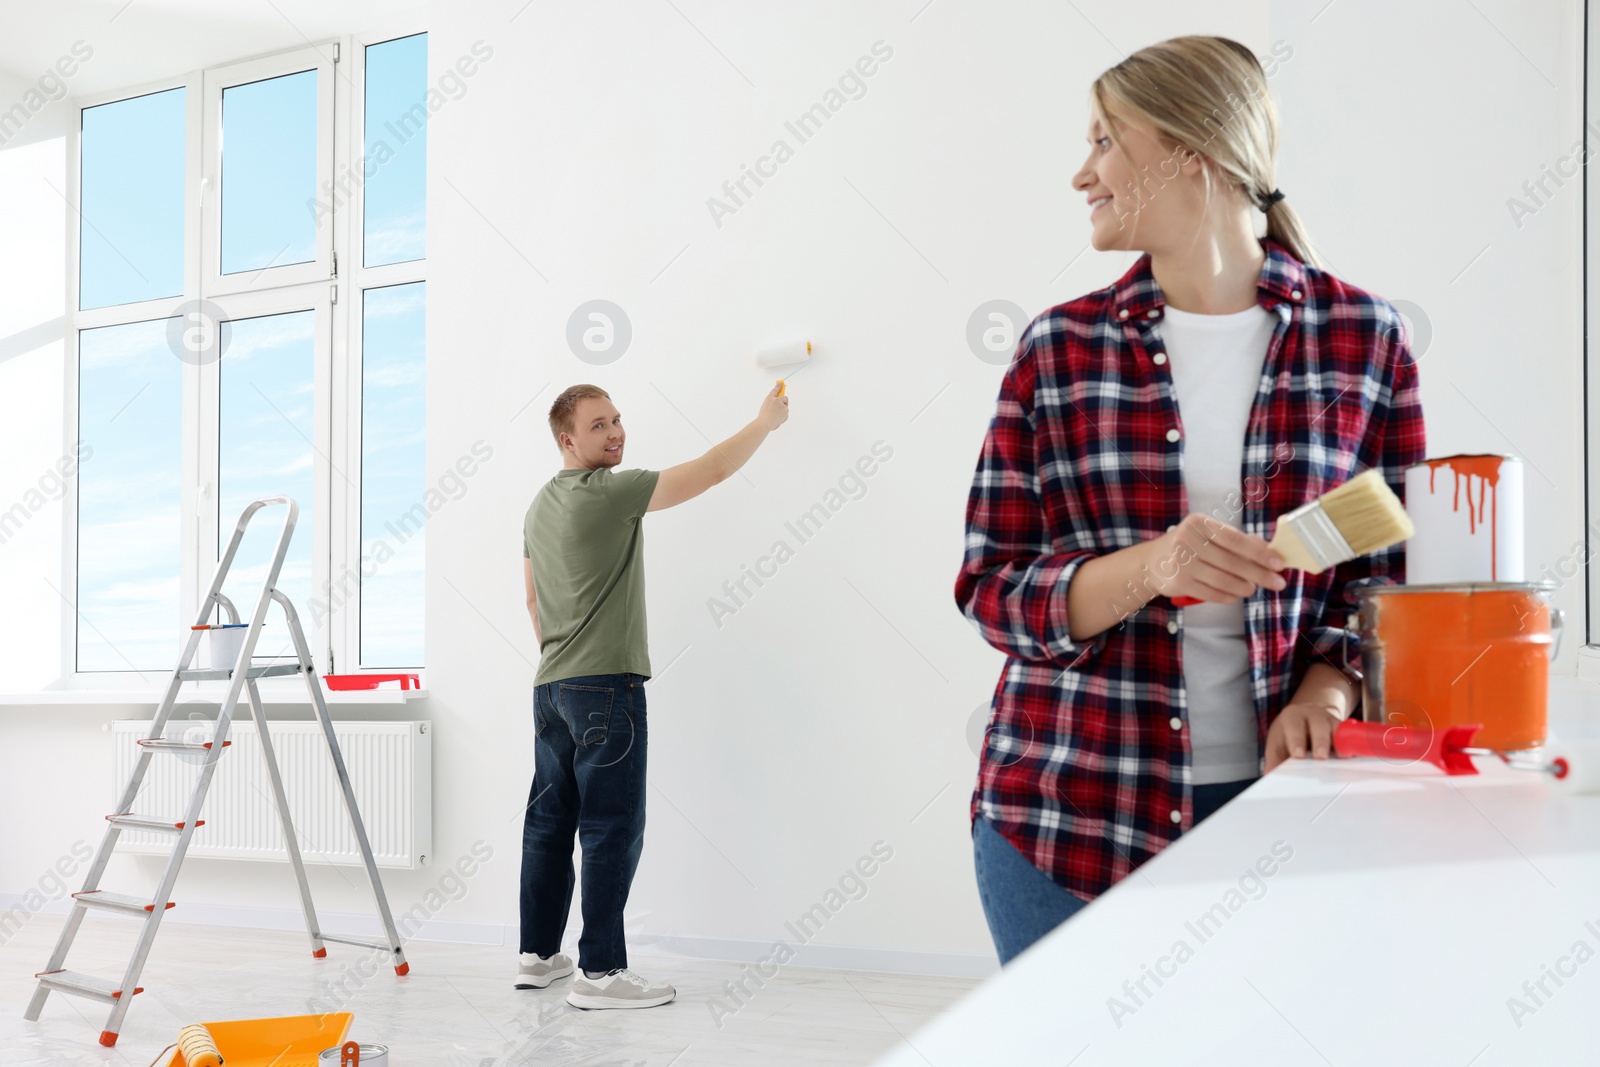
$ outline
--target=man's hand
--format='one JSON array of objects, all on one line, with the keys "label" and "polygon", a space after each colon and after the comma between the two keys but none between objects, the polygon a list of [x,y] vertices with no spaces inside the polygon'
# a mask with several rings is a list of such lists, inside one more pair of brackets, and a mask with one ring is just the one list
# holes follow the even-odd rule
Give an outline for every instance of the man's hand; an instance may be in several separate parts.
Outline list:
[{"label": "man's hand", "polygon": [[1161,595],[1169,597],[1187,596],[1211,603],[1232,604],[1254,593],[1258,586],[1282,591],[1287,583],[1279,573],[1284,567],[1284,560],[1261,538],[1245,533],[1213,517],[1193,512],[1164,534],[1149,543],[1148,568],[1152,586]]},{"label": "man's hand", "polygon": [[787,395],[779,395],[779,386],[775,383],[764,399],[757,420],[768,432],[774,431],[782,425],[788,418],[789,399]]}]

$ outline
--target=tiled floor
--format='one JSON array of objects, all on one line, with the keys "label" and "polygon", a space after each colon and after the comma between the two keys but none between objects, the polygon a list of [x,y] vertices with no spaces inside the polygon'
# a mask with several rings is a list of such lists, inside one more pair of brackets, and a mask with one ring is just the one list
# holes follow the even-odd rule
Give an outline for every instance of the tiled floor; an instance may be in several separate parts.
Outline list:
[{"label": "tiled floor", "polygon": [[[0,1064],[4,1067],[68,1067],[91,1064],[148,1067],[186,1022],[346,1010],[355,1014],[351,1038],[390,1046],[392,1067],[561,1067],[689,1067],[695,1065],[867,1064],[896,1045],[975,985],[976,980],[784,967],[731,1013],[712,1013],[713,999],[731,1009],[722,985],[746,973],[735,964],[662,957],[631,958],[636,971],[675,984],[679,997],[669,1005],[645,1010],[584,1012],[564,1004],[570,978],[545,990],[517,991],[510,985],[516,957],[505,949],[415,941],[406,948],[413,973],[399,980],[367,950],[330,944],[327,961],[311,960],[304,935],[169,924],[163,927],[117,1047],[107,1050],[96,1042],[106,1011],[98,1002],[52,993],[37,1024],[20,1018],[60,926],[61,916],[39,915],[0,946]],[[124,966],[137,925],[91,915],[68,964],[74,970],[112,977]],[[326,983],[343,980],[350,993],[330,993]]]}]

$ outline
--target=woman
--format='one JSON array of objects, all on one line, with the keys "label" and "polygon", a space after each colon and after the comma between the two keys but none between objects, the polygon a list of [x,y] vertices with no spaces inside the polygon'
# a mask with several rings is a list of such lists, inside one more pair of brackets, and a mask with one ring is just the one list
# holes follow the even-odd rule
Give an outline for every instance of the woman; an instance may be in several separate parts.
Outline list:
[{"label": "woman", "polygon": [[[1088,201],[1094,248],[1145,253],[1116,284],[1044,312],[1028,328],[1004,377],[968,501],[965,559],[954,591],[960,608],[1008,659],[996,689],[972,807],[976,875],[990,930],[1003,964],[1289,756],[1328,757],[1332,730],[1358,701],[1359,641],[1346,627],[1355,584],[1404,581],[1401,545],[1314,575],[1287,569],[1268,545],[1277,517],[1374,466],[1399,495],[1405,468],[1425,455],[1416,373],[1400,316],[1389,303],[1322,271],[1297,217],[1275,185],[1276,114],[1259,61],[1244,45],[1218,37],[1180,37],[1141,50],[1101,75],[1091,88],[1090,156],[1072,184]],[[1264,211],[1266,236],[1257,238],[1253,222]]]}]

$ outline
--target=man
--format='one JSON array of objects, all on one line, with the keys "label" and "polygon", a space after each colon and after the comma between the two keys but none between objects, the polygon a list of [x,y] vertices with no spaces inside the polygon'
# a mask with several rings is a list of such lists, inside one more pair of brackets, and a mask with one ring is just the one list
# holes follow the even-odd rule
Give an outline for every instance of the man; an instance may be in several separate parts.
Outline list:
[{"label": "man", "polygon": [[681,505],[731,476],[788,417],[788,398],[773,387],[753,422],[697,459],[660,471],[614,471],[622,462],[625,434],[620,415],[605,391],[590,384],[565,389],[550,408],[549,425],[564,459],[563,468],[538,492],[524,519],[524,571],[527,605],[542,652],[535,683],[536,768],[525,819],[521,899],[521,943],[516,988],[542,988],[574,971],[573,961],[559,951],[574,888],[572,853],[575,833],[583,849],[579,967],[568,1002],[579,1008],[644,1008],[666,1003],[676,995],[671,984],[649,982],[628,968],[622,916],[643,844],[647,735],[644,683],[651,673],[647,649],[641,520],[644,513]]}]

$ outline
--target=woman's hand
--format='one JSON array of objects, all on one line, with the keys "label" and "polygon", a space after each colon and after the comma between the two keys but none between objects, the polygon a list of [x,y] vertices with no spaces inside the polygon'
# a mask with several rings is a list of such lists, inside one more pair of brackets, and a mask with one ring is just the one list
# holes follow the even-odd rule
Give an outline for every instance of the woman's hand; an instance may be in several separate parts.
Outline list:
[{"label": "woman's hand", "polygon": [[1294,694],[1269,727],[1264,756],[1264,772],[1269,772],[1291,757],[1302,758],[1310,751],[1314,758],[1326,759],[1333,753],[1332,736],[1339,723],[1352,713],[1360,698],[1360,692],[1353,681],[1327,662],[1314,662],[1308,666]]},{"label": "woman's hand", "polygon": [[1192,513],[1164,534],[1148,543],[1151,549],[1146,563],[1151,585],[1158,594],[1172,598],[1184,596],[1211,603],[1233,604],[1262,587],[1281,591],[1288,584],[1279,572],[1285,567],[1283,559],[1263,539],[1246,533],[1203,513]]},{"label": "woman's hand", "polygon": [[1334,731],[1345,716],[1345,708],[1340,704],[1296,700],[1285,706],[1270,726],[1265,745],[1264,770],[1268,773],[1291,757],[1304,758],[1309,750],[1314,759],[1327,759],[1333,752],[1332,738]]}]

